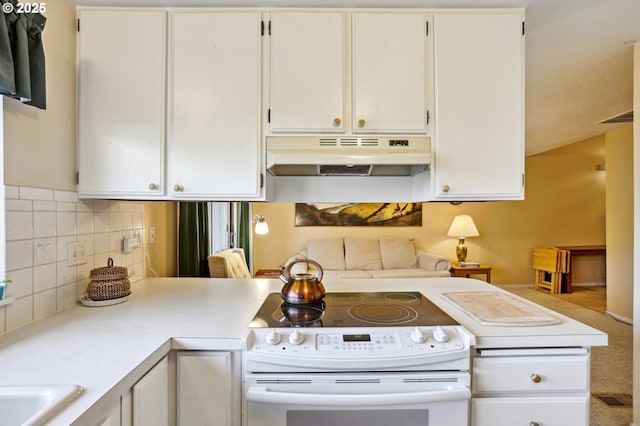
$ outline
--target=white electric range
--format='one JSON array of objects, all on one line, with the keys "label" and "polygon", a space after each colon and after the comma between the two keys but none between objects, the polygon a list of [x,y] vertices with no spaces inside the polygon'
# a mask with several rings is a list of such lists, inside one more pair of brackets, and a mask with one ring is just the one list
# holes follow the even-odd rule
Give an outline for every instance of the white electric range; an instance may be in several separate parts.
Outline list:
[{"label": "white electric range", "polygon": [[249,426],[267,425],[308,426],[333,424],[366,425],[467,425],[469,421],[470,382],[469,369],[470,361],[469,348],[474,338],[453,319],[418,292],[346,292],[342,293],[327,293],[323,302],[312,305],[290,305],[282,301],[279,293],[269,294],[251,323],[246,337],[244,398],[245,424]]}]

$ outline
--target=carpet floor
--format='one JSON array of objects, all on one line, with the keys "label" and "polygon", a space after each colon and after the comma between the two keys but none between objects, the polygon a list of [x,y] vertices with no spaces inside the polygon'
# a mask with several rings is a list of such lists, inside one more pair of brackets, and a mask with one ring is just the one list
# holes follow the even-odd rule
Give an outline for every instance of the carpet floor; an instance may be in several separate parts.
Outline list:
[{"label": "carpet floor", "polygon": [[[619,405],[611,406],[599,399],[597,395],[617,396],[617,400],[629,402],[632,392],[632,366],[633,362],[632,347],[632,339],[633,329],[631,325],[620,322],[603,313],[605,308],[584,307],[569,301],[570,297],[558,297],[531,287],[501,285],[499,287],[602,331],[608,334],[608,347],[593,347],[591,353],[591,383],[590,426],[628,426],[633,421],[632,405]],[[575,287],[572,294],[576,293],[575,289],[581,289],[589,287]]]}]

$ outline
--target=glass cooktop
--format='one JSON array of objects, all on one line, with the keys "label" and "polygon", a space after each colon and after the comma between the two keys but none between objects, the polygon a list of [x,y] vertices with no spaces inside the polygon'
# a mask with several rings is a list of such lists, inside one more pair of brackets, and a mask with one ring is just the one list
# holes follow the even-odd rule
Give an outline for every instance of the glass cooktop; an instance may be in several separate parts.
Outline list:
[{"label": "glass cooktop", "polygon": [[294,305],[285,303],[281,297],[280,293],[270,293],[267,297],[249,326],[258,328],[307,327],[372,327],[459,325],[457,322],[419,292],[328,292],[321,303],[310,305]]}]

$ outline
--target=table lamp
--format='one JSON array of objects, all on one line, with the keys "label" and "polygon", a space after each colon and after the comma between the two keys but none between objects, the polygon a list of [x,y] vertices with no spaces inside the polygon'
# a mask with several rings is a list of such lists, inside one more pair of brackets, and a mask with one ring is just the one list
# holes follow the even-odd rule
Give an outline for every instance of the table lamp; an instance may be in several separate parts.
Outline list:
[{"label": "table lamp", "polygon": [[465,261],[467,254],[467,247],[465,244],[465,238],[479,236],[479,233],[470,215],[456,215],[450,227],[447,236],[458,238],[458,244],[456,248],[456,252],[458,261],[460,263]]}]

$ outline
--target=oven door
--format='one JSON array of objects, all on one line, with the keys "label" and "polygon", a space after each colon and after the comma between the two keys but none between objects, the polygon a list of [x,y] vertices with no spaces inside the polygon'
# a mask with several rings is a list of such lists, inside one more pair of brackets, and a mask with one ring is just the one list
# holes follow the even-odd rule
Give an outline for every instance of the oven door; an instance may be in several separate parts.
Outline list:
[{"label": "oven door", "polygon": [[471,393],[469,387],[469,375],[463,372],[439,373],[373,373],[351,374],[249,374],[246,378],[246,426],[324,426],[328,425],[377,426],[399,425],[406,426],[466,426],[469,422],[469,406]]}]

